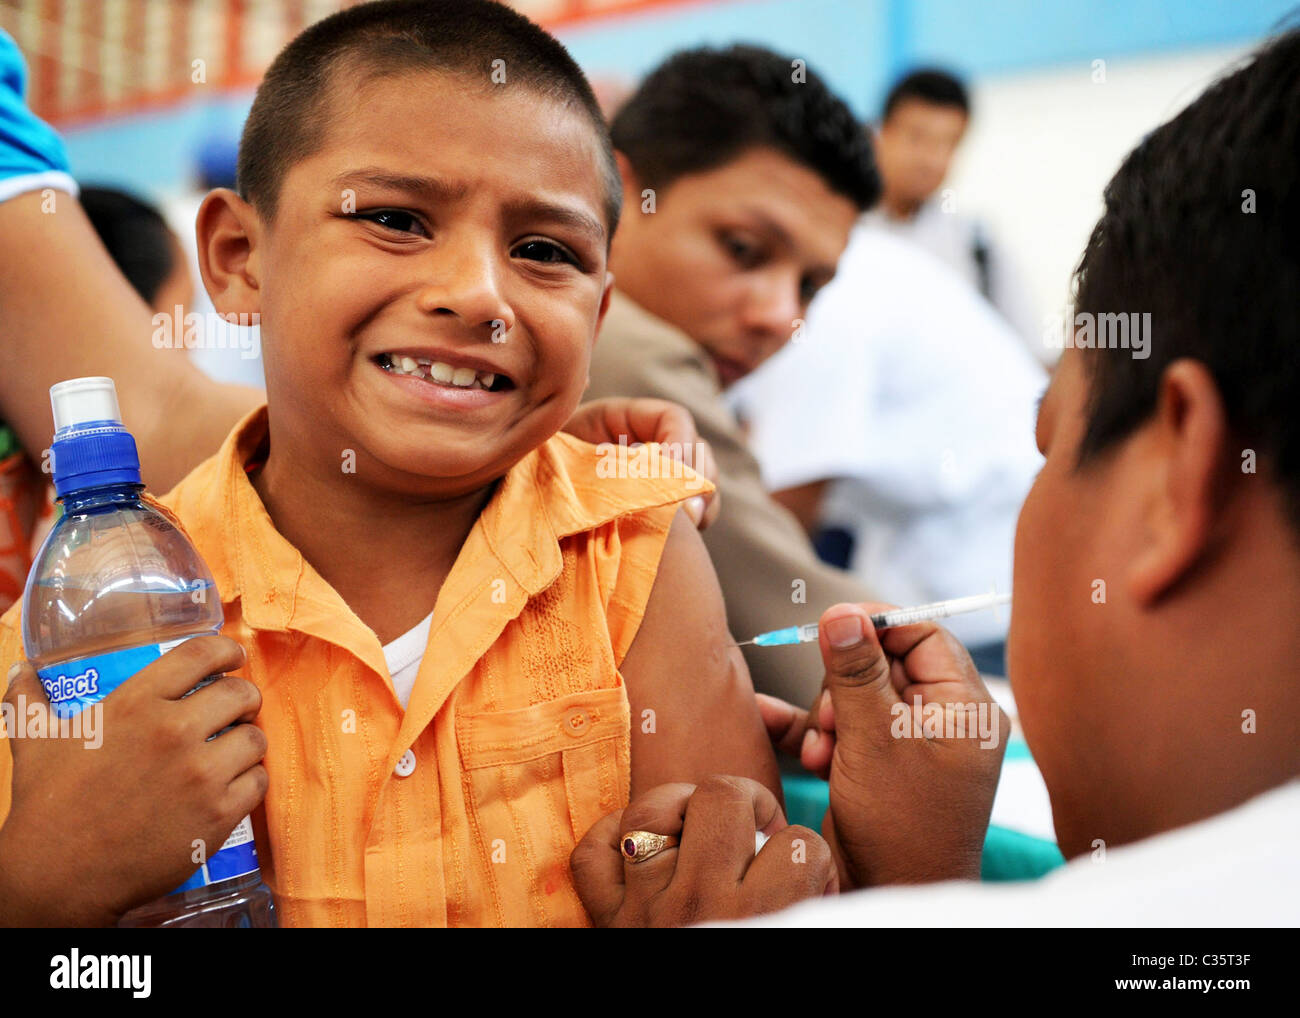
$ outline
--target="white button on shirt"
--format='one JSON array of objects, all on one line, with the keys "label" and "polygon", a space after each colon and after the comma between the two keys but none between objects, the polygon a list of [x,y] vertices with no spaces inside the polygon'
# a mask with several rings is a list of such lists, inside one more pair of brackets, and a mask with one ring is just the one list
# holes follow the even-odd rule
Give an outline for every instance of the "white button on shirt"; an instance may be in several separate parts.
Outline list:
[{"label": "white button on shirt", "polygon": [[416,757],[413,751],[408,749],[397,762],[394,773],[399,777],[406,777],[413,773],[416,767]]},{"label": "white button on shirt", "polygon": [[[432,612],[416,626],[383,647],[383,651],[396,696],[404,708],[408,706],[410,697],[426,650],[432,618]],[[394,772],[397,777],[408,777],[416,768],[416,755],[409,748],[397,762]]]}]

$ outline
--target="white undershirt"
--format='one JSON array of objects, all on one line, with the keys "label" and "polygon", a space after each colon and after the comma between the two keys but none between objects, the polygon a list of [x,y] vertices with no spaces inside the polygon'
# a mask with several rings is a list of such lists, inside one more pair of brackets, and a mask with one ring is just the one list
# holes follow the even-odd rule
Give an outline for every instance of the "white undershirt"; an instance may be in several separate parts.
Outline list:
[{"label": "white undershirt", "polygon": [[404,709],[408,706],[410,697],[427,645],[433,613],[432,612],[417,625],[382,648],[395,692]]}]

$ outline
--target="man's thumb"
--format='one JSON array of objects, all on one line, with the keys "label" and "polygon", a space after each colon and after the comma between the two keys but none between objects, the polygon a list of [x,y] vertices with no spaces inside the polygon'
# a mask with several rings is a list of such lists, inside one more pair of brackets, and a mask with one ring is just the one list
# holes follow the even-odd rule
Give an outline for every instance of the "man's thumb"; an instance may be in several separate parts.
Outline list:
[{"label": "man's thumb", "polygon": [[860,705],[862,709],[879,710],[880,705],[897,702],[898,696],[890,681],[890,666],[868,614],[861,605],[839,604],[828,609],[821,618],[819,626],[820,642],[827,676],[826,685],[831,690],[835,706],[837,731],[856,720],[852,715],[855,706]]}]

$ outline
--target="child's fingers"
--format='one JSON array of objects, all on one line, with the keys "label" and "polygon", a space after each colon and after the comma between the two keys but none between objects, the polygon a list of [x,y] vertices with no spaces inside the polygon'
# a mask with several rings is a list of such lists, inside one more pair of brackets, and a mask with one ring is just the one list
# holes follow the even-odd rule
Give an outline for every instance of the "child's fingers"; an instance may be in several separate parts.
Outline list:
[{"label": "child's fingers", "polygon": [[253,724],[239,724],[212,740],[204,749],[213,773],[221,779],[223,784],[228,784],[237,776],[258,765],[265,755],[268,745],[266,734]]},{"label": "child's fingers", "polygon": [[694,497],[691,502],[700,502],[703,508],[697,523],[698,529],[704,530],[715,521],[721,510],[721,492],[716,486],[718,482],[718,468],[710,446],[704,439],[697,439],[695,446],[695,459],[691,465],[696,472],[712,482],[715,486],[714,491]]},{"label": "child's fingers", "polygon": [[244,651],[238,643],[227,637],[214,635],[199,637],[187,640],[141,670],[135,678],[121,687],[137,695],[155,695],[178,701],[188,693],[204,678],[236,670],[243,666],[245,659]]},{"label": "child's fingers", "polygon": [[241,818],[249,814],[260,805],[265,797],[268,787],[268,776],[266,768],[258,762],[239,775],[228,785],[228,812]]},{"label": "child's fingers", "polygon": [[196,691],[184,701],[185,706],[194,712],[193,717],[194,723],[202,729],[199,733],[204,738],[214,735],[230,725],[253,721],[259,712],[262,700],[260,691],[252,682],[237,676],[224,675]]}]

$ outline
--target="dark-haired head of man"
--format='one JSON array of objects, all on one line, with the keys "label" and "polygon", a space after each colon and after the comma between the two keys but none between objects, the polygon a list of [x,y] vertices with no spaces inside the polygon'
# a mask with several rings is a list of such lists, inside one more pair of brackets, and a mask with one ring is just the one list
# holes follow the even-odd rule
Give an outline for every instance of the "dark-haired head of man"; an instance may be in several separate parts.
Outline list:
[{"label": "dark-haired head of man", "polygon": [[[557,431],[580,400],[594,337],[608,300],[607,249],[620,211],[621,191],[606,127],[582,71],[557,41],[515,11],[486,0],[394,0],[351,7],[308,27],[279,54],[260,85],[244,129],[238,157],[238,192],[213,191],[199,213],[199,244],[205,284],[219,312],[261,315],[272,447],[258,484],[288,486],[286,470],[327,485],[338,478],[340,449],[355,451],[355,473],[388,495],[457,498],[478,492]],[[469,390],[456,393],[465,361]]]},{"label": "dark-haired head of man", "polygon": [[1131,152],[1105,191],[1105,208],[1079,265],[1074,339],[1109,315],[1149,314],[1148,349],[1137,358],[1112,328],[1104,346],[1068,346],[1041,406],[1036,438],[1047,460],[1022,509],[1015,546],[1015,600],[1009,640],[1010,674],[1027,739],[1050,790],[1059,842],[1068,856],[1127,842],[1221,812],[1300,773],[1300,326],[1295,311],[1300,284],[1300,168],[1300,33],[1292,32],[1265,46],[1248,64],[1223,78]]},{"label": "dark-haired head of man", "polygon": [[909,219],[939,188],[948,173],[952,159],[968,125],[970,105],[967,89],[957,77],[943,70],[928,68],[909,72],[891,88],[886,98],[880,124],[875,136],[876,148],[883,184],[882,207],[892,218]]},{"label": "dark-haired head of man", "polygon": [[696,49],[676,54],[651,73],[619,111],[611,128],[624,186],[623,221],[610,258],[619,289],[642,307],[685,332],[709,353],[725,386],[751,371],[792,337],[814,294],[830,280],[857,216],[876,202],[880,190],[869,139],[843,104],[804,63],[750,46]]},{"label": "dark-haired head of man", "polygon": [[130,284],[153,311],[171,314],[177,305],[188,308],[192,302],[194,285],[183,249],[162,215],[156,208],[125,192],[114,188],[87,186],[80,189],[79,201],[97,234],[114,262]]}]

